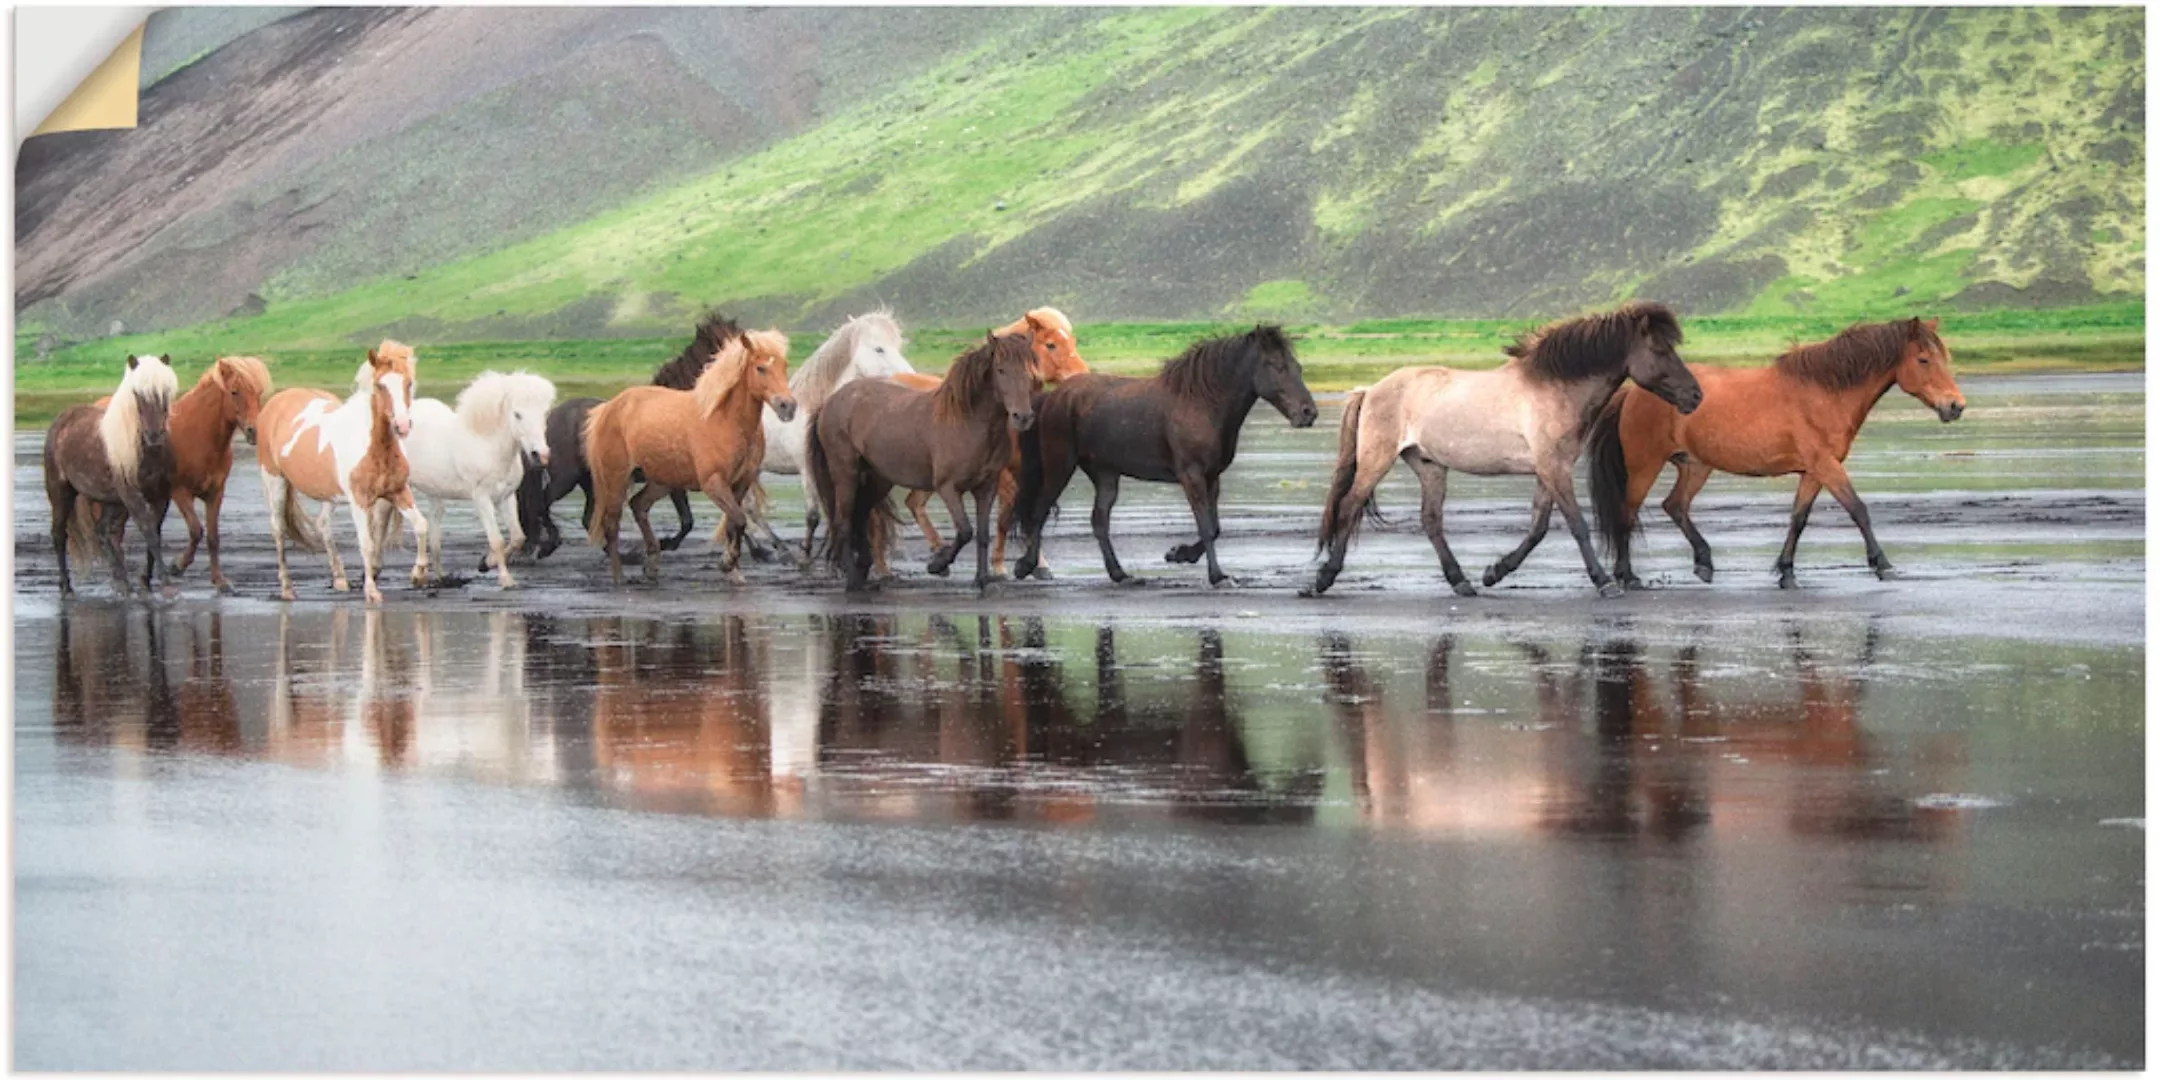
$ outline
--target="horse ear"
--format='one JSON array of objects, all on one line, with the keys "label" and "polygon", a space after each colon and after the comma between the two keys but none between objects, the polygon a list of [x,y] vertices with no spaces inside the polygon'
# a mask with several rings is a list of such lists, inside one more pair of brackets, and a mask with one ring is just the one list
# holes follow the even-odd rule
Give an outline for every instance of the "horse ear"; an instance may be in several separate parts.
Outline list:
[{"label": "horse ear", "polygon": [[132,354],[126,355],[126,363],[129,370],[134,370],[137,366],[137,358]]},{"label": "horse ear", "polygon": [[1922,320],[1915,316],[1909,323],[1909,338],[1913,340],[1919,340],[1923,338],[1925,333]]},{"label": "horse ear", "polygon": [[167,354],[162,354],[160,358],[161,363],[169,367],[172,365],[172,359],[169,353]]},{"label": "horse ear", "polygon": [[1925,320],[1924,326],[1930,333],[1938,332],[1939,328],[1939,318]]},{"label": "horse ear", "polygon": [[367,350],[367,361],[372,366],[380,366],[380,361],[377,350],[372,347]]}]

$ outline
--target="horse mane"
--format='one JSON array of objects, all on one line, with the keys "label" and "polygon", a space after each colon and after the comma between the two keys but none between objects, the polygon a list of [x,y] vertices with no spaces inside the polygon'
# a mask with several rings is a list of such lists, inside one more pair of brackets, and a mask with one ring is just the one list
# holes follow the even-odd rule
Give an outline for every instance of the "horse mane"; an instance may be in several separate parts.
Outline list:
[{"label": "horse mane", "polygon": [[1648,318],[1652,335],[1670,350],[1679,346],[1683,335],[1677,316],[1663,304],[1635,302],[1613,311],[1553,322],[1523,335],[1517,342],[1503,348],[1505,354],[1524,361],[1526,374],[1541,381],[1572,381],[1614,374],[1624,366],[1637,319]]},{"label": "horse mane", "polygon": [[521,404],[530,405],[544,412],[554,395],[554,387],[541,377],[522,371],[502,373],[489,370],[479,373],[457,396],[454,407],[455,415],[472,431],[483,436],[497,434],[507,424],[512,407]]},{"label": "horse mane", "polygon": [[134,485],[140,464],[141,407],[144,397],[157,407],[168,408],[178,389],[177,377],[159,356],[136,356],[99,419],[98,429],[109,467],[121,484]]},{"label": "horse mane", "polygon": [[1004,353],[1011,353],[1024,364],[1033,357],[1032,338],[1024,333],[990,335],[981,343],[954,360],[940,385],[933,393],[933,419],[939,423],[960,421],[972,414],[984,396],[995,393],[994,381],[996,365]]},{"label": "horse mane", "polygon": [[1067,316],[1060,310],[1053,307],[1044,307],[1029,310],[1023,317],[995,331],[1000,335],[1019,333],[1024,334],[1030,332],[1030,319],[1045,322],[1055,327],[1069,337],[1073,334],[1072,324]]},{"label": "horse mane", "polygon": [[747,344],[740,336],[724,345],[716,356],[699,375],[691,389],[699,417],[709,416],[742,381],[749,359]]},{"label": "horse mane", "polygon": [[357,393],[366,394],[371,393],[374,379],[373,370],[373,358],[385,359],[411,382],[416,383],[415,363],[416,357],[413,348],[391,339],[385,339],[372,351],[372,357],[363,359],[356,370],[354,386]]},{"label": "horse mane", "polygon": [[651,385],[680,390],[692,390],[706,368],[728,343],[742,338],[744,331],[736,322],[715,310],[707,313],[696,326],[692,342],[675,358],[662,365],[654,374]]},{"label": "horse mane", "polygon": [[1832,389],[1847,389],[1871,380],[1894,369],[1902,358],[1904,344],[1913,338],[1915,326],[1937,344],[1940,336],[1915,319],[1872,324],[1854,324],[1827,341],[1793,346],[1774,361],[1775,368],[1790,375]]},{"label": "horse mane", "polygon": [[851,318],[821,344],[792,376],[790,388],[799,408],[807,412],[815,412],[830,394],[848,369],[858,340],[873,328],[888,330],[896,343],[901,339],[900,329],[890,310],[882,307]]},{"label": "horse mane", "polygon": [[198,380],[196,387],[214,385],[227,390],[239,388],[252,390],[258,398],[267,396],[271,385],[271,378],[264,360],[250,356],[227,356],[217,358]]},{"label": "horse mane", "polygon": [[1242,334],[1203,340],[1195,343],[1178,356],[1164,363],[1157,376],[1161,383],[1174,394],[1193,400],[1218,401],[1231,396],[1238,388],[1231,378],[1235,366],[1244,362],[1248,356],[1263,350],[1290,351],[1289,342],[1278,325],[1264,324]]}]

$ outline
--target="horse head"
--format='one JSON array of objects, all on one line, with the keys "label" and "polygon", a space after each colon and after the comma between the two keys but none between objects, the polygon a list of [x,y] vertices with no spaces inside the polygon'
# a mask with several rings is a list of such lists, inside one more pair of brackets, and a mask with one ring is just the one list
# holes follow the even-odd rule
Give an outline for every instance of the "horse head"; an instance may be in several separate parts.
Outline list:
[{"label": "horse head", "polygon": [[411,410],[416,380],[414,376],[415,357],[412,349],[398,342],[386,340],[368,351],[366,376],[377,410],[389,416],[393,431],[400,438],[409,437],[412,425]]},{"label": "horse head", "polygon": [[262,403],[269,390],[270,378],[263,362],[255,357],[220,357],[212,367],[218,384],[225,392],[221,402],[222,418],[225,423],[241,430],[250,446],[257,442],[257,421]]},{"label": "horse head", "polygon": [[1038,381],[1054,383],[1085,373],[1089,370],[1078,349],[1069,319],[1058,309],[1045,307],[1029,311],[1023,318],[996,331],[996,335],[1027,334],[1031,345],[1031,365]]},{"label": "horse head", "polygon": [[1036,372],[1037,342],[1029,335],[992,333],[985,343],[991,351],[993,383],[1000,402],[1006,410],[1011,428],[1016,431],[1028,431],[1036,420],[1033,397],[1042,383]]},{"label": "horse head", "polygon": [[788,340],[784,334],[776,330],[746,332],[742,337],[745,353],[743,361],[746,385],[755,400],[771,408],[782,422],[792,421],[798,406],[790,391],[787,366]]},{"label": "horse head", "polygon": [[1278,325],[1258,325],[1247,335],[1249,347],[1257,352],[1253,378],[1253,389],[1260,398],[1269,402],[1296,428],[1310,427],[1317,420],[1317,407],[1302,377],[1302,368],[1287,337]]},{"label": "horse head", "polygon": [[138,439],[141,445],[151,448],[163,447],[168,440],[170,406],[177,388],[176,379],[170,368],[171,360],[169,354],[158,356],[128,356],[129,371],[123,384],[135,398]]},{"label": "horse head", "polygon": [[1676,351],[1683,334],[1678,322],[1671,312],[1661,306],[1650,305],[1633,312],[1630,326],[1631,336],[1625,366],[1626,376],[1653,394],[1671,404],[1682,414],[1692,413],[1702,402],[1701,386]]},{"label": "horse head", "polygon": [[1908,321],[1908,331],[1897,368],[1896,381],[1900,388],[1935,411],[1941,421],[1947,423],[1958,419],[1964,410],[1965,400],[1953,377],[1950,351],[1938,334],[1939,319],[1922,320],[1916,317]]},{"label": "horse head", "polygon": [[897,323],[886,313],[880,311],[858,316],[852,320],[856,329],[849,362],[856,376],[869,379],[882,379],[914,370],[903,354],[903,339]]}]

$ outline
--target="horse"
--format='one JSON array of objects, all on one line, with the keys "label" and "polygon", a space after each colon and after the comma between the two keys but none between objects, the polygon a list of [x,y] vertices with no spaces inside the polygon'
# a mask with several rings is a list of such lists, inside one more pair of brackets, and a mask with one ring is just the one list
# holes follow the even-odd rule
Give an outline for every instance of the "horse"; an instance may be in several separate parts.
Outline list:
[{"label": "horse", "polygon": [[1781,589],[1796,588],[1794,561],[1797,544],[1819,491],[1827,488],[1861,530],[1870,567],[1882,581],[1895,576],[1842,463],[1875,404],[1895,385],[1931,408],[1945,424],[1961,417],[1965,402],[1951,371],[1951,353],[1938,334],[1938,321],[1915,319],[1855,325],[1827,341],[1793,347],[1767,368],[1694,371],[1704,391],[1700,408],[1683,416],[1659,401],[1623,390],[1600,413],[1588,447],[1593,507],[1600,531],[1615,560],[1614,575],[1626,587],[1641,587],[1631,568],[1630,536],[1640,527],[1636,512],[1668,461],[1677,464],[1678,476],[1662,506],[1693,548],[1695,574],[1707,584],[1714,574],[1711,549],[1691,520],[1690,505],[1715,469],[1748,476],[1801,475],[1785,543],[1775,566]]},{"label": "horse", "polygon": [[[412,489],[430,498],[428,517],[435,522],[433,562],[442,566],[443,507],[449,499],[471,500],[489,542],[489,555],[482,567],[492,562],[502,589],[516,586],[506,562],[509,549],[521,546],[524,538],[511,502],[525,474],[528,459],[545,468],[551,458],[544,426],[555,396],[554,385],[542,377],[524,372],[503,373],[483,371],[457,396],[455,408],[427,397],[412,403],[412,433],[403,443]],[[512,528],[507,547],[497,521],[498,507]]]},{"label": "horse", "polygon": [[[517,518],[535,559],[544,559],[560,545],[560,533],[552,520],[551,507],[574,489],[583,491],[587,499],[580,523],[589,530],[593,515],[593,480],[583,452],[582,435],[587,415],[605,399],[579,396],[559,403],[550,410],[544,423],[551,464],[528,470],[518,492]],[[681,391],[691,391],[698,378],[726,343],[741,339],[745,332],[731,319],[712,311],[697,324],[692,341],[675,357],[656,370],[649,385]],[[679,519],[679,530],[662,544],[662,550],[676,550],[693,528],[689,498],[680,489],[669,495]]]},{"label": "horse", "polygon": [[936,391],[920,391],[888,381],[858,380],[836,391],[810,425],[811,468],[820,503],[828,508],[834,526],[827,550],[833,565],[848,567],[848,590],[863,589],[870,568],[872,515],[896,485],[937,491],[955,521],[956,538],[934,554],[927,570],[943,577],[962,549],[976,537],[961,503],[962,493],[972,493],[983,542],[977,546],[977,589],[989,587],[990,502],[1012,450],[1007,427],[1025,431],[1035,422],[1032,343],[1026,335],[992,335],[954,361]]},{"label": "horse", "polygon": [[[903,333],[889,310],[882,308],[851,318],[806,359],[790,378],[789,392],[797,407],[792,417],[784,420],[770,407],[763,413],[762,424],[766,448],[763,472],[800,477],[808,518],[802,557],[808,559],[820,512],[813,481],[806,468],[808,422],[836,389],[858,378],[879,379],[916,374],[903,353]],[[754,512],[753,520],[776,546],[782,545],[762,512]]]},{"label": "horse", "polygon": [[731,583],[740,584],[739,557],[748,522],[743,502],[754,486],[765,450],[761,413],[767,404],[785,418],[797,408],[787,388],[787,337],[776,330],[747,332],[725,343],[688,392],[657,386],[629,388],[591,411],[585,423],[581,454],[591,468],[597,509],[588,532],[591,542],[608,550],[612,581],[622,584],[621,555],[616,545],[622,506],[633,472],[642,469],[647,485],[628,501],[645,543],[644,577],[657,582],[657,557],[662,548],[651,527],[647,510],[665,492],[701,489],[727,517],[726,550],[721,566]]},{"label": "horse", "polygon": [[1687,413],[1696,409],[1703,392],[1676,352],[1683,331],[1670,309],[1655,303],[1631,303],[1617,310],[1556,322],[1525,335],[1503,351],[1511,358],[1491,371],[1469,372],[1440,367],[1409,367],[1392,372],[1370,388],[1350,392],[1340,426],[1338,461],[1324,509],[1318,544],[1327,557],[1306,596],[1320,595],[1335,581],[1362,517],[1377,517],[1373,491],[1399,457],[1411,465],[1422,487],[1421,523],[1456,594],[1476,595],[1445,540],[1442,513],[1449,468],[1477,475],[1530,474],[1537,478],[1530,534],[1484,573],[1484,585],[1493,586],[1518,567],[1543,538],[1556,504],[1576,539],[1586,570],[1602,597],[1622,594],[1599,562],[1575,496],[1573,470],[1592,422],[1626,378]]},{"label": "horse", "polygon": [[[411,434],[416,357],[411,347],[388,339],[369,351],[355,378],[357,393],[343,401],[323,390],[287,389],[265,401],[257,424],[260,437],[258,460],[267,501],[282,600],[295,599],[285,552],[287,538],[326,555],[338,593],[350,590],[331,527],[332,506],[341,501],[349,506],[362,551],[364,596],[371,605],[383,601],[377,583],[383,533],[372,524],[379,507],[397,512],[415,530],[417,553],[411,579],[416,587],[427,582],[429,567],[429,525],[416,506],[409,485],[409,466],[400,441]],[[323,504],[312,530],[297,506],[299,494]]]},{"label": "horse", "polygon": [[[991,332],[996,335],[1028,333],[1033,347],[1033,373],[1040,382],[1055,384],[1090,371],[1075,342],[1070,320],[1057,308],[1046,307],[1030,310],[1022,318]],[[994,576],[1006,574],[1005,546],[1017,518],[1016,503],[1020,461],[1019,434],[1014,432],[1011,460],[999,481],[996,500],[1000,509],[997,530],[992,542],[991,560]],[[942,547],[942,539],[926,510],[931,491],[912,491],[904,501],[925,541],[934,549]],[[915,389],[934,390],[942,380],[940,376],[924,373],[894,375],[894,380]],[[873,535],[875,563],[881,576],[889,575],[883,541],[887,531],[882,529]],[[1038,562],[1037,578],[1049,579],[1047,561]]]},{"label": "horse", "polygon": [[1023,463],[1017,502],[1028,540],[1027,550],[1015,568],[1015,578],[1025,578],[1039,569],[1043,526],[1076,468],[1086,472],[1096,488],[1092,524],[1110,580],[1120,584],[1132,580],[1115,555],[1108,528],[1121,477],[1181,485],[1199,529],[1198,541],[1170,548],[1166,561],[1189,564],[1205,557],[1211,586],[1229,580],[1217,561],[1219,477],[1233,462],[1241,429],[1255,403],[1266,399],[1296,428],[1310,427],[1318,413],[1289,340],[1279,326],[1262,324],[1245,333],[1198,341],[1148,379],[1092,374],[1075,377],[1043,397],[1037,430],[1022,440]]},{"label": "horse", "polygon": [[143,577],[144,589],[151,589],[153,574],[168,584],[174,573],[161,557],[161,528],[173,491],[174,455],[169,436],[170,411],[179,386],[166,356],[126,356],[126,372],[106,406],[80,405],[64,410],[47,431],[43,452],[44,479],[52,515],[52,537],[59,566],[61,595],[73,595],[68,550],[79,495],[99,505],[99,522],[118,591],[130,593],[121,532],[131,517],[145,540],[148,560]]}]

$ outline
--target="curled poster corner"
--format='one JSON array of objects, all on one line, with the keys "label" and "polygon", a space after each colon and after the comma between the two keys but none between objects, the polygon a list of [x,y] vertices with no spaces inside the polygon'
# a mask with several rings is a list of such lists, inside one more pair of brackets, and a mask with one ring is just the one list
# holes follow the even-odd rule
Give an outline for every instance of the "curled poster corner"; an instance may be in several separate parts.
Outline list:
[{"label": "curled poster corner", "polygon": [[137,126],[140,65],[145,24],[138,24],[132,33],[32,132],[33,136],[66,131],[131,129]]}]

